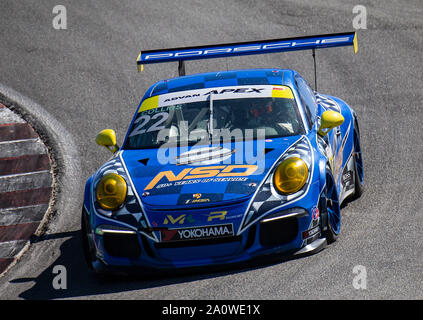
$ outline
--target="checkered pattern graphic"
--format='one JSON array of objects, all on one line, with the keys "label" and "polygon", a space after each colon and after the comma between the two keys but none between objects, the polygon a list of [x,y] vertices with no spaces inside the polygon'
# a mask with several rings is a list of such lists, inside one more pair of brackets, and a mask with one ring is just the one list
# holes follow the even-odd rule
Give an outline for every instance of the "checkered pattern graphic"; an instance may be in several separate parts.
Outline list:
[{"label": "checkered pattern graphic", "polygon": [[270,70],[247,70],[223,72],[217,72],[188,76],[167,80],[160,81],[146,92],[145,98],[151,96],[159,95],[174,92],[198,89],[210,88],[214,87],[227,86],[256,85],[283,85],[284,72],[288,72],[288,71],[268,69]]},{"label": "checkered pattern graphic", "polygon": [[332,99],[324,95],[320,94],[316,94],[316,99],[318,104],[322,105],[326,110],[330,110],[335,111],[341,113],[340,106]]},{"label": "checkered pattern graphic", "polygon": [[149,226],[144,213],[134,193],[133,187],[126,173],[119,157],[115,157],[104,165],[98,172],[93,182],[95,186],[105,174],[114,173],[123,177],[127,183],[127,197],[124,206],[115,212],[107,211],[101,208],[94,197],[94,204],[96,211],[102,214],[135,227],[140,230],[148,236],[154,237],[152,233],[145,231]]},{"label": "checkered pattern graphic", "polygon": [[247,228],[253,223],[266,214],[270,214],[275,211],[280,207],[287,204],[288,202],[304,193],[306,190],[311,178],[311,174],[310,174],[304,187],[296,193],[289,196],[281,195],[274,190],[272,180],[274,172],[280,162],[290,157],[299,157],[305,162],[310,171],[312,164],[311,145],[306,137],[302,137],[301,139],[291,146],[268,174],[264,183],[259,190],[247,209],[247,213],[241,226],[240,233]]}]

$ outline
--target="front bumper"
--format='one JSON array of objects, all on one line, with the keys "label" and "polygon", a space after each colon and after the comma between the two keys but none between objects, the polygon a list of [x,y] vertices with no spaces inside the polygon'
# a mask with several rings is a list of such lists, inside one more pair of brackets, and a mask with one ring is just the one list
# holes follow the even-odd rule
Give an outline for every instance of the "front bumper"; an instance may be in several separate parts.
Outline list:
[{"label": "front bumper", "polygon": [[[228,237],[202,240],[194,240],[168,243],[154,241],[137,231],[94,212],[90,213],[89,218],[92,237],[95,248],[96,261],[93,262],[93,268],[100,272],[109,271],[139,270],[140,275],[144,272],[173,270],[206,266],[217,266],[244,262],[265,256],[285,254],[291,256],[314,253],[324,248],[326,241],[321,235],[319,219],[315,206],[307,208],[296,203],[296,207],[290,207],[262,219],[240,234]],[[85,208],[85,214],[89,215]]]}]

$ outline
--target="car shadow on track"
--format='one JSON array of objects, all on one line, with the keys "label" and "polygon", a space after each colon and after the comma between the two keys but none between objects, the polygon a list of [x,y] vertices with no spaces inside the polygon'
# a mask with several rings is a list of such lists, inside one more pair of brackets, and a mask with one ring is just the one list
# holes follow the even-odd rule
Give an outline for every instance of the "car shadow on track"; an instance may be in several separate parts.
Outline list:
[{"label": "car shadow on track", "polygon": [[[92,295],[98,295],[132,291],[146,289],[219,277],[266,267],[286,261],[295,259],[298,257],[285,257],[277,256],[264,258],[239,265],[234,265],[209,268],[209,267],[196,270],[183,271],[176,274],[154,275],[149,274],[148,277],[136,276],[132,275],[128,276],[99,276],[90,271],[87,266],[84,259],[81,246],[81,236],[79,231],[74,231],[49,235],[33,240],[37,242],[54,239],[71,237],[64,241],[60,247],[61,253],[58,259],[55,261],[36,278],[19,278],[11,280],[11,283],[35,282],[34,286],[18,295],[20,298],[32,300],[41,300],[71,298],[88,297]],[[55,277],[63,275],[63,273],[53,273],[54,267],[60,265],[66,267],[66,282],[61,281],[62,286],[67,287],[64,289],[55,289],[53,285]]]}]

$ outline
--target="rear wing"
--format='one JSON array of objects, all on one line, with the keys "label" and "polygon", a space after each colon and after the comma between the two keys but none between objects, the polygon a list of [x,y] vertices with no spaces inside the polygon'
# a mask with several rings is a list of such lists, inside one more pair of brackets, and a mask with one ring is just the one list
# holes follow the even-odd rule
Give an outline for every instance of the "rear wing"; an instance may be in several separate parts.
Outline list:
[{"label": "rear wing", "polygon": [[314,60],[315,88],[317,92],[317,84],[316,65],[315,50],[318,49],[345,46],[353,46],[354,54],[358,52],[357,36],[356,32],[348,32],[346,33],[340,33],[319,35],[267,40],[221,44],[201,46],[141,51],[140,52],[137,59],[137,67],[139,72],[143,70],[144,65],[149,64],[171,62],[178,62],[178,68],[179,76],[185,75],[185,68],[184,61],[193,60],[219,58],[248,55],[262,54],[302,50],[311,50]]},{"label": "rear wing", "polygon": [[190,47],[186,47],[167,49],[140,51],[137,60],[138,71],[143,71],[143,65],[158,63],[193,60],[203,59],[218,58],[247,55],[261,54],[292,51],[299,50],[311,50],[343,46],[353,46],[356,54],[358,49],[356,32],[350,32],[346,33],[341,33],[290,38],[233,43]]}]

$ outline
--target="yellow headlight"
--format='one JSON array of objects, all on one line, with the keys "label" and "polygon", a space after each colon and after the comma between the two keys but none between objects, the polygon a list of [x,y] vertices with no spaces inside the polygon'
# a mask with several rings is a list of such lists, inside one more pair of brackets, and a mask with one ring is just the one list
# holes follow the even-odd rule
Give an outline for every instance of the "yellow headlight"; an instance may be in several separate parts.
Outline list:
[{"label": "yellow headlight", "polygon": [[292,157],[285,160],[278,166],[274,174],[273,181],[275,187],[278,192],[285,194],[290,194],[294,193],[298,191],[303,187],[307,180],[308,174],[308,169],[306,163],[301,159],[296,157]]},{"label": "yellow headlight", "polygon": [[103,209],[108,210],[115,210],[125,201],[127,193],[127,186],[125,181],[122,177],[114,173],[110,173],[103,176],[97,185],[96,193],[96,197],[98,202]]}]

